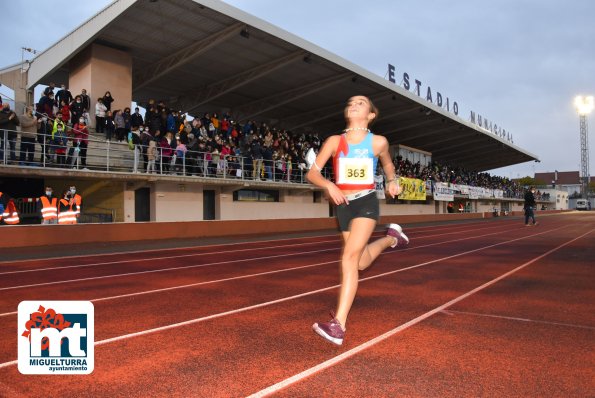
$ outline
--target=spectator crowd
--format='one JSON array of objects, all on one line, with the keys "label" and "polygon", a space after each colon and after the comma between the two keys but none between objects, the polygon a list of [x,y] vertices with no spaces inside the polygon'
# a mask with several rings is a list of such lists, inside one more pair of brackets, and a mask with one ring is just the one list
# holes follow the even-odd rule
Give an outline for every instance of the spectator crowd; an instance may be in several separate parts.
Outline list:
[{"label": "spectator crowd", "polygon": [[[125,142],[134,155],[133,172],[163,173],[235,178],[244,178],[293,182],[304,182],[302,177],[307,167],[305,157],[310,148],[317,152],[323,142],[317,133],[294,134],[287,130],[274,128],[254,120],[238,123],[228,114],[206,113],[191,120],[184,114],[168,107],[164,101],[149,100],[146,104],[141,104],[146,110],[143,117],[138,106],[132,113],[129,107],[112,110],[114,99],[108,90],[102,97],[98,98],[94,110],[95,131],[101,140]],[[20,164],[34,165],[35,139],[41,146],[40,163],[53,163],[59,167],[86,167],[91,101],[85,89],[74,97],[64,85],[54,95],[55,85],[50,83],[34,109],[27,109],[24,116],[17,117],[5,103],[0,116],[0,129],[7,129],[10,148],[9,162],[16,162],[16,127],[21,126]],[[472,171],[433,162],[426,167],[398,156],[394,160],[397,173],[404,177],[503,190],[506,197],[522,197],[523,187],[508,178]],[[328,164],[324,172],[331,173]],[[2,157],[4,148],[0,147]]]}]

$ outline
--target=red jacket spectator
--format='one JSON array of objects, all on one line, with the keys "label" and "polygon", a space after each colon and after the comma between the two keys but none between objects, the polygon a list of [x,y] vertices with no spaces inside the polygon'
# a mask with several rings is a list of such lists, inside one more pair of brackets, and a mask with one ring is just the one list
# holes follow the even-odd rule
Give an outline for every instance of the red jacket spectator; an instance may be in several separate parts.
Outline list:
[{"label": "red jacket spectator", "polygon": [[85,123],[81,123],[79,122],[73,126],[74,138],[74,143],[81,142],[85,144],[88,144],[89,133],[87,127]]},{"label": "red jacket spectator", "polygon": [[68,123],[70,119],[70,109],[69,105],[63,102],[62,102],[60,110],[61,118],[64,123]]}]

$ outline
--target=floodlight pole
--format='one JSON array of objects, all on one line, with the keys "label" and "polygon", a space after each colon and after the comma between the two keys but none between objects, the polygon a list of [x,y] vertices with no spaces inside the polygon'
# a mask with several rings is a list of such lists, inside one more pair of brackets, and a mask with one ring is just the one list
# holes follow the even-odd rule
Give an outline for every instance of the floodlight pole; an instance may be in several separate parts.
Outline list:
[{"label": "floodlight pole", "polygon": [[588,127],[586,115],[580,115],[580,131],[581,153],[581,174],[583,178],[582,188],[582,194],[583,198],[588,199],[589,185],[590,176],[589,167],[589,162],[588,139]]},{"label": "floodlight pole", "polygon": [[581,156],[582,196],[583,198],[588,199],[590,175],[589,168],[589,158],[588,135],[588,126],[587,117],[594,108],[594,100],[593,96],[585,97],[579,96],[575,98],[575,105],[579,113],[580,129]]}]

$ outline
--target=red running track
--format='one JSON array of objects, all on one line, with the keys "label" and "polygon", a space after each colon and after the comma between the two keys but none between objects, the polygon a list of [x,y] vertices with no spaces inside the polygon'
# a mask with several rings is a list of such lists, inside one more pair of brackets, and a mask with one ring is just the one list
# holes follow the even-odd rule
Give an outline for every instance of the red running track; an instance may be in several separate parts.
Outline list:
[{"label": "red running track", "polygon": [[[525,228],[519,218],[406,228],[412,243],[406,248],[386,251],[361,277],[358,294],[348,321],[345,343],[338,348],[311,332],[311,323],[328,318],[328,311],[335,307],[339,278],[340,241],[337,234],[209,246],[0,263],[0,370],[0,397],[62,396],[91,397],[233,397],[254,396],[305,397],[316,396],[369,397],[416,396],[432,397],[491,396],[579,397],[595,396],[595,325],[594,304],[595,212],[540,217],[540,226]],[[89,376],[44,376],[22,375],[17,370],[17,307],[20,300],[92,300],[95,308],[95,371]]]}]

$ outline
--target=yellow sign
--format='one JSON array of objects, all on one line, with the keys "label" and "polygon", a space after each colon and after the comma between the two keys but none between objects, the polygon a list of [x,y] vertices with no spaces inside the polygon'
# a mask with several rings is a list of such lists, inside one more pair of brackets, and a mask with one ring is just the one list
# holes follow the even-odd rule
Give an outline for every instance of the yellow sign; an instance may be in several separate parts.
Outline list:
[{"label": "yellow sign", "polygon": [[402,193],[398,197],[399,199],[406,200],[413,200],[426,201],[426,189],[424,180],[400,177],[399,182],[403,189]]}]

